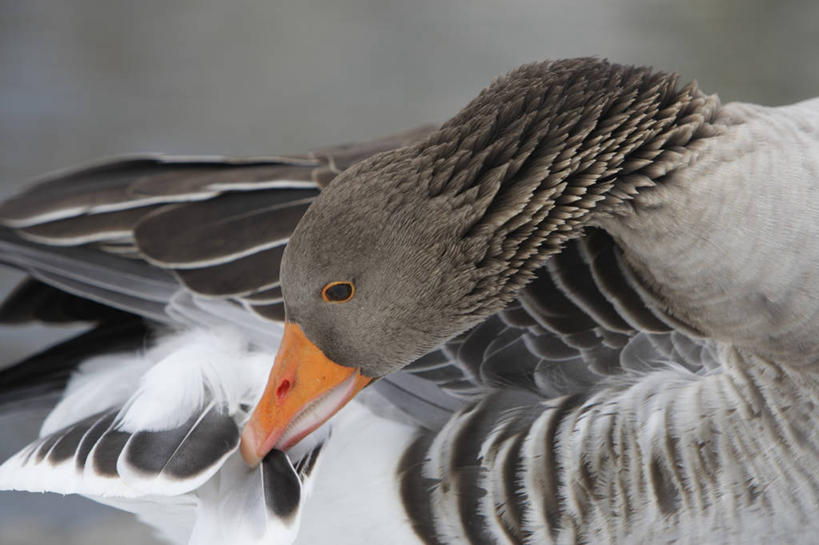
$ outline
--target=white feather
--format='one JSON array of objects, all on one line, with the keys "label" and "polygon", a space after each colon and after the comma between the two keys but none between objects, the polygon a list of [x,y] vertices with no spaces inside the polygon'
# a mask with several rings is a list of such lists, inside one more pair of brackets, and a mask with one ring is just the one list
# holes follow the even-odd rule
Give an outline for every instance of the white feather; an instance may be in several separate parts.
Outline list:
[{"label": "white feather", "polygon": [[418,428],[373,414],[365,405],[363,400],[354,399],[332,419],[332,436],[322,453],[321,472],[314,481],[312,496],[305,506],[301,526],[296,545],[332,544],[337,545],[358,545],[364,543],[388,543],[392,545],[422,544],[413,530],[400,498],[397,467],[404,451],[415,437]]},{"label": "white feather", "polygon": [[81,364],[71,377],[61,400],[48,415],[41,426],[40,435],[42,437],[99,412],[122,405],[134,393],[134,385],[138,383],[140,376],[150,368],[153,362],[146,358],[136,358],[131,354],[114,354],[92,358]]},{"label": "white feather", "polygon": [[206,398],[217,406],[225,407],[229,415],[237,414],[240,403],[251,404],[257,401],[274,359],[272,354],[254,351],[238,332],[223,328],[212,330],[195,330],[172,337],[170,341],[159,345],[144,356],[154,363],[139,381],[137,391],[128,401],[118,419],[118,428],[124,431],[151,431],[177,427],[187,421],[193,413],[203,406]]}]

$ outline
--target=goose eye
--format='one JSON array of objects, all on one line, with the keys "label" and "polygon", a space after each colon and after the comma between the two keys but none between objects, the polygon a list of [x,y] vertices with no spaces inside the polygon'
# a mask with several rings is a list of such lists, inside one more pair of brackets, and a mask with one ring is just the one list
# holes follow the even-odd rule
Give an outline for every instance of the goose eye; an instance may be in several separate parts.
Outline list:
[{"label": "goose eye", "polygon": [[326,285],[322,290],[322,297],[325,302],[334,303],[343,303],[349,301],[353,296],[355,292],[354,286],[351,282],[345,281],[339,282],[332,282]]}]

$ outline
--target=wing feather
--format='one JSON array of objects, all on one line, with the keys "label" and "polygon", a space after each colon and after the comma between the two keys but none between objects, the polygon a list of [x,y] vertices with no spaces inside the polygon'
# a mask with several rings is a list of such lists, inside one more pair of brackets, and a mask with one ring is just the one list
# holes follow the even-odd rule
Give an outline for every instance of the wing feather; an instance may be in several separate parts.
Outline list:
[{"label": "wing feather", "polygon": [[[118,366],[113,361],[87,360],[72,378],[63,400],[50,414],[41,437],[0,466],[0,489],[77,493],[136,514],[183,544],[191,539],[198,543],[292,543],[297,534],[301,515],[327,435],[315,441],[303,453],[272,451],[255,470],[250,470],[238,457],[239,429],[273,362],[272,352],[262,353],[252,350],[240,334],[223,329],[167,335],[151,348],[107,357],[121,360]],[[83,405],[91,414],[84,416],[76,409]],[[246,372],[235,373],[237,361]],[[189,395],[191,391],[201,391],[201,397]],[[174,380],[175,371],[185,380]],[[147,401],[147,411],[140,400]]]},{"label": "wing feather", "polygon": [[700,373],[711,372],[719,366],[714,343],[682,328],[662,312],[662,305],[648,296],[627,268],[614,241],[602,231],[590,229],[585,238],[572,241],[544,267],[538,271],[535,279],[509,307],[445,345],[441,352],[449,361],[435,361],[434,367],[422,365],[410,366],[405,371],[436,383],[444,390],[463,399],[494,389],[518,389],[537,393],[546,399],[587,391],[611,377],[638,374],[667,365],[679,365]]},{"label": "wing feather", "polygon": [[306,190],[259,191],[252,194],[228,194],[207,201],[167,208],[146,218],[133,232],[139,248],[152,263],[165,268],[192,268],[226,263],[277,246],[285,244],[291,233],[318,191]]}]

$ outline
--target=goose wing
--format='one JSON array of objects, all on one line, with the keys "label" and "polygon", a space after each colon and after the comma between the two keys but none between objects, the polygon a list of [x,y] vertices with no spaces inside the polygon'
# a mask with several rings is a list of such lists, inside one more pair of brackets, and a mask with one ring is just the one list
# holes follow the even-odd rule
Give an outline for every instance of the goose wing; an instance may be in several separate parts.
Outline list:
[{"label": "goose wing", "polygon": [[321,187],[349,165],[372,154],[406,144],[426,134],[431,128],[422,128],[364,144],[335,147],[301,156],[244,158],[147,155],[119,158],[48,176],[0,206],[0,259],[57,288],[161,322],[207,322],[233,320],[261,334],[265,323],[283,320],[283,307],[277,279],[281,255],[290,233]]},{"label": "goose wing", "polygon": [[[48,416],[37,439],[0,466],[0,489],[82,494],[103,503],[135,513],[158,528],[171,541],[178,543],[242,543],[293,542],[298,530],[302,507],[309,492],[314,470],[325,443],[325,434],[291,457],[279,451],[272,452],[256,469],[249,470],[238,455],[239,431],[262,386],[272,362],[272,353],[254,351],[238,333],[224,330],[199,330],[167,336],[147,350],[98,355],[83,362],[69,380],[62,399]],[[243,373],[234,372],[238,361]]]},{"label": "goose wing", "polygon": [[622,259],[622,251],[604,230],[591,228],[582,237],[568,242],[560,254],[554,255],[511,305],[472,329],[445,344],[442,350],[425,356],[406,368],[406,372],[436,384],[454,396],[465,399],[479,399],[492,390],[516,388],[533,392],[546,399],[589,391],[608,377],[643,374],[657,368],[677,366],[702,374],[719,370],[717,343],[671,316],[661,302],[644,289]]}]

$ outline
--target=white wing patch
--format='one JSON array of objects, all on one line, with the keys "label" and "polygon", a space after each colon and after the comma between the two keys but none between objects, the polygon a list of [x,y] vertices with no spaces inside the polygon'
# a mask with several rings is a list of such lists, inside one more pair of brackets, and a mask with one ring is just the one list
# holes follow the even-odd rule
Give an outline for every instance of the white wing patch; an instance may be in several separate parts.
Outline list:
[{"label": "white wing patch", "polygon": [[240,429],[260,396],[275,357],[273,352],[254,350],[237,332],[224,329],[170,334],[142,353],[100,357],[85,362],[71,379],[63,398],[44,422],[41,437],[0,466],[0,489],[81,494],[96,500],[132,512],[157,527],[165,538],[177,543],[292,543],[298,531],[302,510],[326,435],[301,450],[293,461],[282,452],[272,451],[255,470],[246,467],[237,453]]}]

